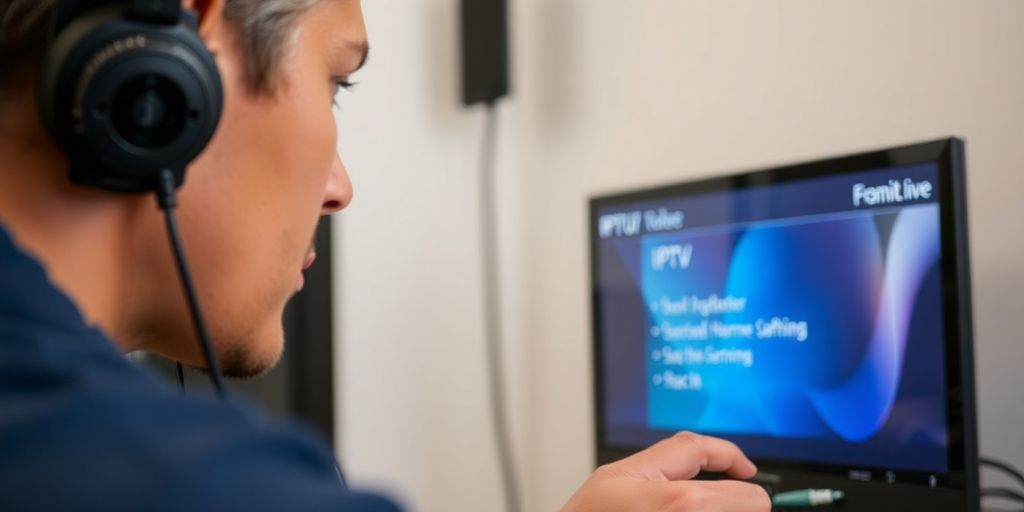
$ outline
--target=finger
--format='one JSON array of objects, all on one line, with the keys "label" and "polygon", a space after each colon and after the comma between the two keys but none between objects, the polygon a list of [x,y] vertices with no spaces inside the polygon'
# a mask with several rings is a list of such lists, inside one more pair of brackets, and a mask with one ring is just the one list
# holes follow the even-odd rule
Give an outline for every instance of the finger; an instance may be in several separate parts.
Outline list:
[{"label": "finger", "polygon": [[753,477],[756,473],[756,467],[735,444],[724,440],[687,432],[683,432],[662,441],[643,451],[633,455],[614,464],[621,471],[650,480],[689,480],[702,471],[723,472],[735,478],[746,479]]},{"label": "finger", "polygon": [[728,480],[720,481],[678,481],[661,483],[666,506],[660,510],[680,512],[769,512],[772,507],[770,497],[762,487],[750,483]]}]

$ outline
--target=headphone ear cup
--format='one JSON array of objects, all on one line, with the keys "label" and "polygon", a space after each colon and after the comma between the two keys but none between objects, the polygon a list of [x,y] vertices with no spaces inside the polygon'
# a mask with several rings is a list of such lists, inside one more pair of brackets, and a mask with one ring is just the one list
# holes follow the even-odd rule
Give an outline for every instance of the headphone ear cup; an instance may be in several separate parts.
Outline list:
[{"label": "headphone ear cup", "polygon": [[214,59],[197,35],[194,16],[183,14],[183,21],[172,25],[153,24],[124,18],[125,7],[114,5],[92,10],[75,19],[54,38],[44,59],[39,82],[39,102],[44,124],[70,160],[69,174],[73,182],[119,192],[145,192],[156,190],[160,171],[171,170],[179,187],[183,181],[186,167],[209,143],[219,122],[223,103],[221,80]]}]

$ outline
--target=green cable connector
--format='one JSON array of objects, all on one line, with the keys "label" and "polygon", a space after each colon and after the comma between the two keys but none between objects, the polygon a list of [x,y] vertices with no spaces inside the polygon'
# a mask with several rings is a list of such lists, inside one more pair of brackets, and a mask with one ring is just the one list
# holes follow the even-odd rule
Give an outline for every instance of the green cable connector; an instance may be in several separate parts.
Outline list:
[{"label": "green cable connector", "polygon": [[782,508],[802,508],[835,503],[844,499],[845,495],[843,491],[827,489],[805,489],[803,490],[790,491],[776,494],[772,497],[772,502],[775,507]]}]

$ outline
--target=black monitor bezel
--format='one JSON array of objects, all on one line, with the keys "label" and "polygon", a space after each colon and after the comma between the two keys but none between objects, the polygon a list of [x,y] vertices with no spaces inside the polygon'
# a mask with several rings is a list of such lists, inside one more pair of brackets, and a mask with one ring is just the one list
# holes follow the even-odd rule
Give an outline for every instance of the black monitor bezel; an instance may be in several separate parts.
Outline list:
[{"label": "black monitor bezel", "polygon": [[[711,178],[594,197],[590,199],[590,234],[592,307],[591,311],[596,454],[598,466],[637,452],[639,447],[615,446],[605,443],[604,420],[605,415],[602,382],[603,363],[601,350],[600,293],[598,286],[598,241],[596,236],[599,211],[610,206],[772,185],[792,181],[922,163],[936,163],[938,168],[943,298],[944,311],[958,314],[944,314],[947,391],[947,424],[949,431],[949,469],[940,486],[966,491],[968,503],[977,503],[978,485],[977,448],[972,325],[964,152],[963,140],[953,137],[934,141]],[[761,469],[779,469],[801,473],[842,474],[850,468],[801,462],[755,459]]]}]

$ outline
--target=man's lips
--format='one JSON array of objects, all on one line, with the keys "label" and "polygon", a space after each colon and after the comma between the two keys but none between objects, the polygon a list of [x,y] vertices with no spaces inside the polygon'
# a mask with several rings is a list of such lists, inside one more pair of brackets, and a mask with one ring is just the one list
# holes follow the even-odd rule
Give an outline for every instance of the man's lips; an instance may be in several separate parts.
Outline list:
[{"label": "man's lips", "polygon": [[296,290],[301,290],[304,286],[305,280],[303,272],[309,269],[312,265],[316,258],[316,252],[311,250],[308,254],[306,258],[303,263],[302,270],[298,273],[298,277],[296,285]]}]

